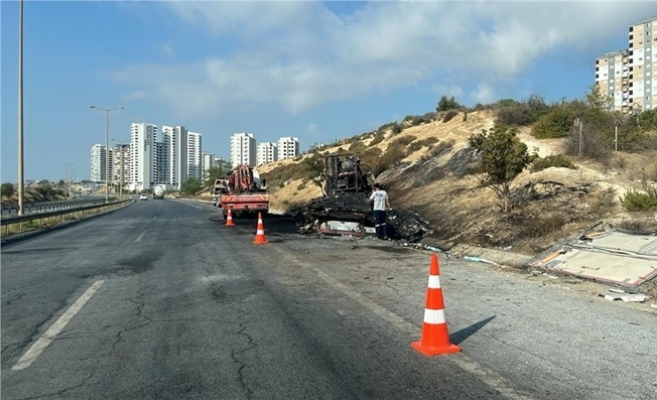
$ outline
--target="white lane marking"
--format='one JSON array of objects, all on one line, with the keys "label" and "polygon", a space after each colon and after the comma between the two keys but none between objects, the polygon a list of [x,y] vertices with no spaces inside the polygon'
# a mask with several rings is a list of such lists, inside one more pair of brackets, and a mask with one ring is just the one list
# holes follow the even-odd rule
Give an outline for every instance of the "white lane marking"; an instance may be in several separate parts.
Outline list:
[{"label": "white lane marking", "polygon": [[156,220],[157,218],[157,216],[154,216],[153,220]]},{"label": "white lane marking", "polygon": [[142,239],[146,232],[147,231],[144,231],[136,238],[135,243],[138,243]]},{"label": "white lane marking", "polygon": [[[361,305],[414,339],[419,339],[421,334],[421,329],[384,307],[373,302],[331,276],[316,268],[312,265],[304,262],[291,255],[288,254],[274,246],[272,249],[291,261],[297,264],[305,267],[313,271],[323,280],[328,284],[341,291],[347,296]],[[496,389],[509,399],[514,400],[529,400],[533,398],[527,395],[517,392],[509,381],[494,371],[477,362],[461,352],[449,356],[449,360],[453,362],[461,368],[475,376],[489,386]]]},{"label": "white lane marking", "polygon": [[98,280],[91,285],[83,294],[39,339],[38,341],[34,343],[12,368],[12,370],[22,370],[30,366],[33,361],[46,349],[51,342],[64,328],[70,321],[80,310],[84,305],[96,292],[103,284],[105,280]]}]

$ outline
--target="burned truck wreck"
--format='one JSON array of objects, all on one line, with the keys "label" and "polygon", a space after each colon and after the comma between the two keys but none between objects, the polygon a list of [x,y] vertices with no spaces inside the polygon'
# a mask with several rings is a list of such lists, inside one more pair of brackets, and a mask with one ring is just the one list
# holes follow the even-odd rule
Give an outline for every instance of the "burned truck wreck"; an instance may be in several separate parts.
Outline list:
[{"label": "burned truck wreck", "polygon": [[[300,231],[304,233],[315,232],[328,235],[347,235],[359,237],[365,236],[369,232],[373,232],[374,222],[371,204],[367,201],[372,192],[372,185],[375,181],[372,171],[367,165],[362,165],[359,157],[354,153],[338,153],[325,156],[323,161],[324,166],[322,174],[323,184],[322,188],[323,197],[314,200],[304,207],[299,215]],[[413,212],[406,210],[394,209],[388,212],[388,237],[398,240],[404,239],[413,242],[419,241],[426,234],[431,232],[429,223]]]}]

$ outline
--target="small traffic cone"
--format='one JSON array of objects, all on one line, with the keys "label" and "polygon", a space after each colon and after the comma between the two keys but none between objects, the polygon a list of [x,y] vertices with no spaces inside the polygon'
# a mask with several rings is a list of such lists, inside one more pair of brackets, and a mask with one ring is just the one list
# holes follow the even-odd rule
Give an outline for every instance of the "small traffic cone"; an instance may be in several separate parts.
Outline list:
[{"label": "small traffic cone", "polygon": [[258,220],[256,236],[254,242],[253,240],[253,244],[263,244],[268,243],[265,237],[264,232],[264,226],[261,213],[259,213],[258,216]]},{"label": "small traffic cone", "polygon": [[225,226],[233,226],[235,225],[233,221],[231,209],[229,208],[228,207],[228,212]]},{"label": "small traffic cone", "polygon": [[455,353],[461,350],[459,346],[455,345],[450,342],[448,330],[445,317],[443,296],[440,281],[440,274],[437,254],[433,253],[431,260],[430,272],[421,338],[420,340],[412,343],[411,346],[417,351],[425,355],[430,356],[442,354]]}]

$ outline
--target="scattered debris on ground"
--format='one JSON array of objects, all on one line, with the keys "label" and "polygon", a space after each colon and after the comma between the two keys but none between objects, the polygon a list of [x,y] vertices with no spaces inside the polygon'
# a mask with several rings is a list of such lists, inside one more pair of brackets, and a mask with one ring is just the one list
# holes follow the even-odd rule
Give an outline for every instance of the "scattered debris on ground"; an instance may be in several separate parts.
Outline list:
[{"label": "scattered debris on ground", "polygon": [[610,288],[609,290],[613,294],[600,294],[599,296],[605,299],[610,301],[621,300],[625,302],[636,302],[643,303],[651,297],[648,295],[634,291],[627,291],[620,289]]},{"label": "scattered debris on ground", "polygon": [[627,233],[607,226],[597,226],[575,238],[554,246],[528,262],[528,266],[533,268],[592,280],[614,285],[631,288],[635,288],[657,277],[657,269],[654,265],[657,261],[657,237],[651,235]]},{"label": "scattered debris on ground", "polygon": [[[360,236],[374,226],[372,207],[364,193],[344,193],[337,196],[327,196],[313,200],[301,210],[296,213],[299,223],[301,233],[311,233],[340,234]],[[433,232],[428,221],[415,212],[403,209],[393,209],[388,212],[388,236],[394,240],[403,240],[414,243],[422,239],[425,235]]]}]

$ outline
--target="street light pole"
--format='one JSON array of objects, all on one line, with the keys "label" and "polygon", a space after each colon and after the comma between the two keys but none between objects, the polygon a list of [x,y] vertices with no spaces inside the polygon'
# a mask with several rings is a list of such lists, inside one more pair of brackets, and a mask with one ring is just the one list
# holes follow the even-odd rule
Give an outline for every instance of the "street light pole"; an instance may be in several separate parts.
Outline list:
[{"label": "street light pole", "polygon": [[19,0],[19,41],[18,45],[19,49],[18,60],[18,215],[23,215],[24,211],[24,146],[23,134],[24,130],[23,121],[23,0]]},{"label": "street light pole", "polygon": [[67,199],[70,198],[71,186],[71,181],[69,173],[69,166],[73,166],[76,164],[74,163],[67,163],[66,166],[65,174],[65,178],[66,182],[65,182],[67,193]]},{"label": "street light pole", "polygon": [[103,108],[95,106],[90,106],[90,108],[98,109],[106,113],[106,172],[105,176],[106,180],[106,191],[105,195],[106,199],[105,200],[107,204],[109,201],[109,194],[110,176],[109,171],[110,167],[109,158],[109,113],[112,111],[124,109],[124,107],[107,108]]}]

